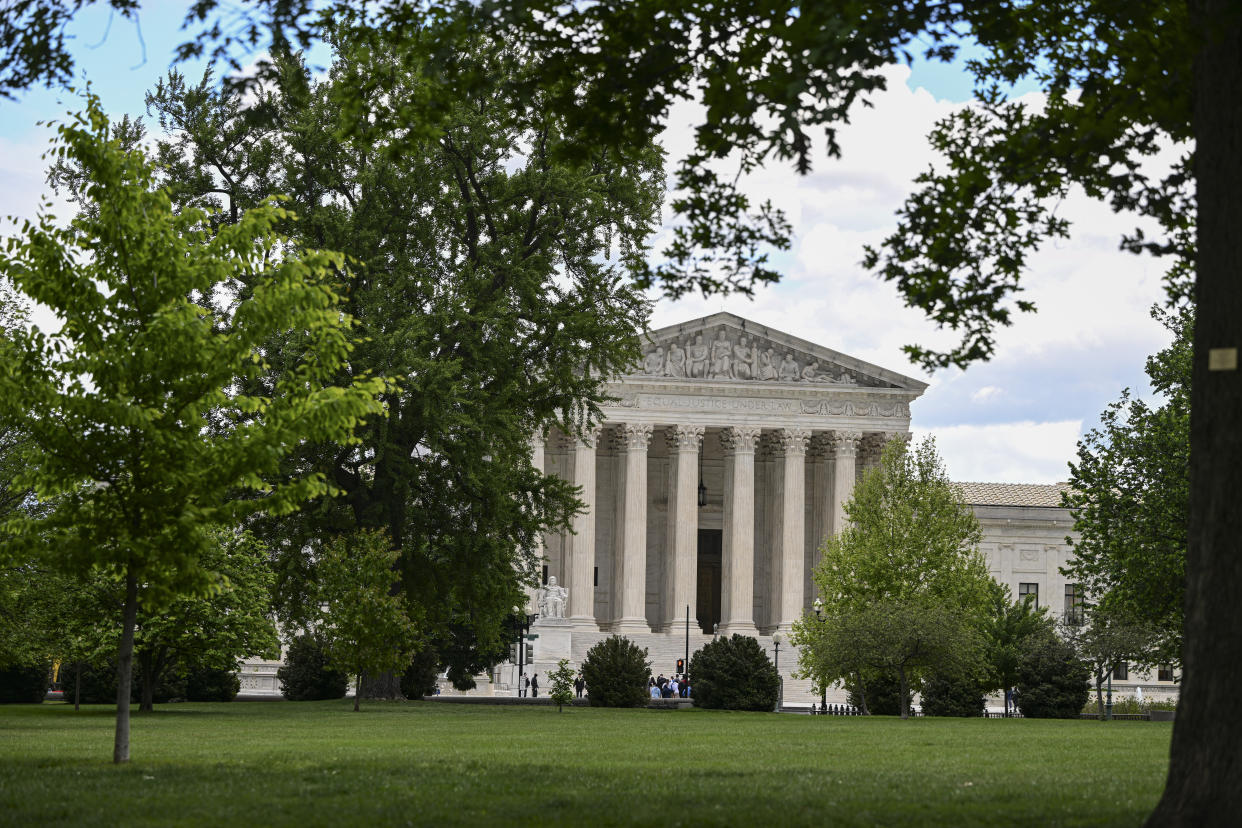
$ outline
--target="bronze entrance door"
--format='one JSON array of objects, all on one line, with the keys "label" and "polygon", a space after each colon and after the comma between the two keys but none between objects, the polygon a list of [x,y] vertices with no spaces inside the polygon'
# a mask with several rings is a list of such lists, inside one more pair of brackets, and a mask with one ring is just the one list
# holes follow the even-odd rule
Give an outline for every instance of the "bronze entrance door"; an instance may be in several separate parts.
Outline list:
[{"label": "bronze entrance door", "polygon": [[697,544],[697,570],[696,615],[703,632],[710,634],[721,619],[722,543],[722,530],[699,529]]}]

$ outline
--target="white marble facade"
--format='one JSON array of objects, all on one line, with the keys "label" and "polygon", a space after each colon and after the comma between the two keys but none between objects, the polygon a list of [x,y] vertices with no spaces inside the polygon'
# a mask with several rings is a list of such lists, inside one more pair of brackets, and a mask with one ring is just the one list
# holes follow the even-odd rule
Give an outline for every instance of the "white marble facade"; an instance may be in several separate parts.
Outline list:
[{"label": "white marble facade", "polygon": [[[604,422],[583,439],[556,432],[536,441],[535,457],[547,470],[581,486],[588,510],[576,519],[573,532],[546,538],[547,574],[569,589],[568,619],[578,631],[684,635],[688,612],[691,629],[755,635],[787,630],[813,600],[810,575],[821,540],[839,527],[857,475],[877,460],[883,441],[909,434],[910,404],[927,386],[923,383],[723,312],[651,333],[639,371],[608,386],[615,401],[604,409]],[[706,503],[698,504],[701,484]]]},{"label": "white marble facade", "polygon": [[[624,634],[648,649],[656,673],[672,674],[678,659],[698,649],[716,632],[754,635],[774,655],[774,633],[784,635],[815,598],[811,576],[823,540],[840,529],[855,481],[877,461],[885,440],[909,437],[910,406],[927,384],[725,312],[649,333],[638,370],[608,385],[613,402],[603,408],[604,420],[583,439],[555,432],[532,439],[534,464],[582,487],[588,509],[574,518],[573,532],[545,537],[544,584],[554,578],[569,595],[552,616],[535,622],[528,673],[546,674],[563,657],[577,667],[593,644],[613,633]],[[1017,594],[1030,589],[1058,617],[1073,610],[1060,568],[1068,559],[1072,520],[1055,485],[959,483],[959,491],[978,516],[984,533],[981,549],[995,578]],[[816,699],[809,682],[792,679],[798,660],[795,649],[782,644],[779,661],[786,703],[807,704]],[[275,693],[274,664],[255,661],[242,668],[243,693]],[[481,679],[479,693],[515,693],[516,667],[507,663]],[[1135,674],[1132,680],[1115,684],[1119,691],[1174,692],[1170,683]],[[829,692],[828,702],[845,702],[844,690]]]}]

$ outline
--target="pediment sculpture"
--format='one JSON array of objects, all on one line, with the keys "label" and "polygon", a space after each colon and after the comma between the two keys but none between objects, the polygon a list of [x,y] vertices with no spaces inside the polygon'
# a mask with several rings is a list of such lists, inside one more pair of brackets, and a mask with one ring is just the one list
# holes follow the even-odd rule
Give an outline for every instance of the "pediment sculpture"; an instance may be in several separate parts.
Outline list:
[{"label": "pediment sculpture", "polygon": [[773,342],[741,333],[731,333],[721,326],[711,339],[702,332],[649,347],[636,373],[649,376],[696,379],[722,379],[792,383],[801,382],[846,385],[860,385],[859,378],[855,373],[836,365],[823,365],[815,359]]}]

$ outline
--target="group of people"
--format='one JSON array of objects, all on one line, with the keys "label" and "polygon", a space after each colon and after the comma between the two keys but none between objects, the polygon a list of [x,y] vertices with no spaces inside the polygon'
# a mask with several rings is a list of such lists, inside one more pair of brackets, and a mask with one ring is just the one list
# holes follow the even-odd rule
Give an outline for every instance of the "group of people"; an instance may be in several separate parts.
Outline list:
[{"label": "group of people", "polygon": [[[526,697],[537,698],[539,690],[538,673],[528,676],[523,676],[518,683],[518,697]],[[577,698],[582,698],[585,690],[586,684],[583,677],[580,672],[576,677],[573,684],[575,692]]]},{"label": "group of people", "polygon": [[673,678],[666,678],[662,674],[649,680],[649,694],[652,699],[690,698],[691,692],[691,686],[687,676],[674,674]]}]

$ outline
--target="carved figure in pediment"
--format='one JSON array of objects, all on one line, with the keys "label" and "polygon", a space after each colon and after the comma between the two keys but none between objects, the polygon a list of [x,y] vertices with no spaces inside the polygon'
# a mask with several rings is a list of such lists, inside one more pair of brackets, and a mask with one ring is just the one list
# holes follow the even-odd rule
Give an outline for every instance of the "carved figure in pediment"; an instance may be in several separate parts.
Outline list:
[{"label": "carved figure in pediment", "polygon": [[847,371],[843,370],[840,376],[836,381],[841,384],[852,385],[858,385],[857,380]]},{"label": "carved figure in pediment", "polygon": [[740,380],[749,380],[754,378],[753,364],[754,360],[754,350],[750,345],[746,336],[741,336],[737,345],[733,349],[734,356],[733,363],[733,377]]},{"label": "carved figure in pediment", "polygon": [[732,347],[726,337],[723,328],[718,334],[717,339],[711,344],[711,378],[731,378],[731,363]]},{"label": "carved figure in pediment", "polygon": [[665,367],[665,374],[672,377],[686,377],[686,352],[675,340],[669,347]]},{"label": "carved figure in pediment", "polygon": [[797,381],[801,378],[798,363],[794,360],[792,352],[787,352],[779,367],[778,376],[781,381]]},{"label": "carved figure in pediment", "polygon": [[830,381],[828,377],[818,372],[819,361],[812,361],[806,367],[802,369],[801,377],[804,381],[811,382],[825,382]]},{"label": "carved figure in pediment", "polygon": [[775,363],[775,358],[773,352],[773,348],[769,347],[765,351],[758,354],[756,374],[756,379],[767,381],[775,380],[778,374]]},{"label": "carved figure in pediment", "polygon": [[693,343],[687,346],[687,355],[688,373],[691,378],[705,378],[708,366],[709,348],[704,342],[702,334],[698,334]]},{"label": "carved figure in pediment", "polygon": [[648,353],[644,361],[644,373],[649,375],[660,376],[664,374],[664,352],[662,348],[657,346]]}]

